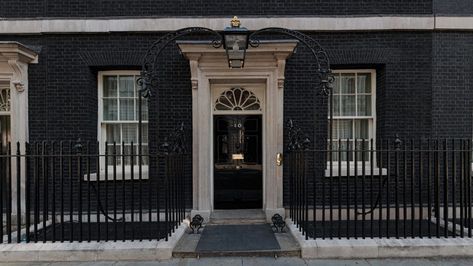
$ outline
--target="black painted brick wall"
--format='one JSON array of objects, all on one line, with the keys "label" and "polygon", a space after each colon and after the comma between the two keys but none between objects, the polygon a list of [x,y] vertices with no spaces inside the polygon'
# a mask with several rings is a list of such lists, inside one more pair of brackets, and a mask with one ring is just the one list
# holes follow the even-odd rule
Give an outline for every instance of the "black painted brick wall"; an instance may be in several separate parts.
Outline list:
[{"label": "black painted brick wall", "polygon": [[433,7],[434,13],[438,14],[439,15],[472,15],[473,13],[473,2],[470,0],[433,0]]},{"label": "black painted brick wall", "polygon": [[[377,70],[377,138],[393,137],[396,132],[402,139],[435,136],[465,137],[472,134],[471,73],[473,73],[472,62],[473,33],[431,33],[431,32],[311,33],[327,49],[335,69],[373,68]],[[140,59],[150,44],[160,36],[159,34],[1,36],[0,39],[18,41],[39,50],[39,64],[29,66],[30,87],[30,140],[74,140],[80,137],[83,140],[95,141],[97,134],[97,71],[114,69],[139,69]],[[188,62],[178,54],[175,47],[167,49],[160,64],[162,65],[160,84],[162,89],[154,93],[155,97],[150,101],[150,135],[153,149],[162,141],[162,137],[183,121],[191,133],[191,88]],[[307,49],[300,47],[295,55],[288,60],[285,85],[284,119],[292,118],[304,127],[311,140],[314,138],[322,146],[326,136],[327,107],[322,97],[317,95],[313,70],[309,67],[312,63]],[[191,204],[192,183],[190,162],[185,166],[188,174],[186,184],[189,208]],[[159,114],[161,141],[156,140],[157,115]],[[287,174],[285,176],[285,201],[288,197]]]},{"label": "black painted brick wall", "polygon": [[471,138],[473,129],[473,34],[468,32],[436,32],[433,36],[433,66],[432,107],[432,133],[434,137],[445,138],[449,137],[462,138]]},{"label": "black painted brick wall", "polygon": [[142,0],[138,1],[126,0],[109,1],[105,0],[71,0],[67,1],[45,0],[0,0],[0,17],[86,17],[127,16],[209,16],[258,15],[336,15],[385,14],[432,14],[432,0],[349,0],[315,0],[311,1],[303,0],[273,0],[251,1],[246,0],[238,1],[225,0],[213,1],[202,0],[189,2],[185,0],[166,1],[162,0]]},{"label": "black painted brick wall", "polygon": [[[395,134],[399,134],[402,139],[428,137],[431,133],[431,97],[432,33],[426,32],[396,33],[320,33],[311,35],[316,39],[326,48],[331,59],[333,69],[376,69],[377,75],[376,107],[377,119],[376,133],[378,139],[394,138]],[[310,63],[310,56],[304,48],[300,47],[295,55],[288,62],[286,70],[284,119],[293,118],[303,127],[310,138],[314,139],[314,130],[311,126],[315,122],[316,149],[324,149],[327,128],[327,105],[322,96],[315,94],[313,75],[311,69],[303,66]],[[319,203],[323,194],[324,160],[320,160],[320,153],[315,161],[323,163],[313,165],[314,157],[309,158],[308,172],[316,175],[317,198]],[[286,206],[289,198],[289,170],[285,168],[284,181],[284,198]],[[312,180],[309,180],[309,187],[313,187]],[[316,115],[314,120],[314,110]]]}]

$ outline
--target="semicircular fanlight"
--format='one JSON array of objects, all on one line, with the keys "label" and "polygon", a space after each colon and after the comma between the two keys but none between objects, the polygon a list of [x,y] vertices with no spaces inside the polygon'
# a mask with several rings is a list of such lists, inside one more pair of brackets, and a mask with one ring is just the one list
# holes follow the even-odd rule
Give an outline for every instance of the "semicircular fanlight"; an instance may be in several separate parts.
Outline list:
[{"label": "semicircular fanlight", "polygon": [[215,103],[214,110],[223,111],[257,111],[261,110],[261,106],[260,101],[253,92],[247,90],[243,88],[238,87],[232,88],[223,92],[218,98]]},{"label": "semicircular fanlight", "polygon": [[6,87],[4,88],[0,88],[0,112],[9,112],[11,107],[10,90],[10,88]]}]

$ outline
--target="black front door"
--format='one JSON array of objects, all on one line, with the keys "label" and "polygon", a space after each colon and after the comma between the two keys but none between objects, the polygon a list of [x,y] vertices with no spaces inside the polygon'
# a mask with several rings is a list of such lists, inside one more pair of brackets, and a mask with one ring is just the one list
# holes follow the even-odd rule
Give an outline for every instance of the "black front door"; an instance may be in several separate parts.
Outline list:
[{"label": "black front door", "polygon": [[214,118],[214,205],[215,209],[247,209],[262,208],[262,119],[261,115],[216,115]]}]

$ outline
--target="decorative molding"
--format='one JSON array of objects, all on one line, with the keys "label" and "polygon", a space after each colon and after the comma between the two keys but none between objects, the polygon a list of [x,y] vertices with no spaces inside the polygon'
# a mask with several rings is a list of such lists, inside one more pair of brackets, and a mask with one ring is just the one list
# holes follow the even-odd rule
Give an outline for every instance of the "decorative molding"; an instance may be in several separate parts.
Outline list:
[{"label": "decorative molding", "polygon": [[[192,41],[177,41],[178,46],[182,54],[189,60],[191,74],[190,81],[192,85],[192,104],[193,116],[192,131],[193,175],[193,205],[192,216],[199,214],[207,220],[213,208],[212,149],[212,115],[218,113],[233,113],[227,109],[223,111],[213,110],[216,99],[223,92],[227,92],[232,88],[241,87],[254,88],[253,93],[260,99],[260,110],[250,110],[246,112],[262,114],[268,118],[264,120],[265,135],[264,144],[263,184],[264,188],[263,200],[268,223],[275,213],[284,214],[282,198],[282,167],[274,167],[273,161],[274,155],[283,150],[283,100],[284,94],[277,88],[284,83],[284,64],[278,61],[287,59],[293,52],[298,43],[296,40],[279,40],[261,41],[258,48],[248,47],[244,69],[229,69],[227,61],[227,57],[224,49],[215,49],[210,42],[196,40]],[[244,105],[239,97],[235,97],[237,105]]]},{"label": "decorative molding", "polygon": [[284,88],[285,72],[286,61],[286,57],[281,58],[278,54],[277,56],[278,62],[277,60],[278,68],[278,89],[282,89],[281,90]]},{"label": "decorative molding", "polygon": [[192,88],[193,90],[197,90],[198,88],[198,80],[197,79],[193,79],[192,81],[191,79]]},{"label": "decorative molding", "polygon": [[214,108],[215,111],[240,111],[257,110],[261,111],[261,104],[260,100],[253,92],[241,87],[235,87],[221,93],[215,103]]},{"label": "decorative molding", "polygon": [[[221,31],[228,23],[228,17],[161,17],[159,18],[111,18],[99,19],[95,18],[77,19],[6,19],[0,20],[0,34],[33,34],[56,33],[99,33],[122,32],[151,32],[174,31],[182,28],[199,26]],[[468,23],[471,17],[452,18],[448,17],[437,18],[430,15],[415,15],[411,16],[341,16],[319,17],[245,17],[241,19],[246,27],[251,30],[269,27],[285,27],[301,31],[340,31],[395,30],[436,30],[436,21],[444,22],[450,19],[450,23],[441,23],[445,29],[457,29],[459,24],[473,31],[473,25]]]},{"label": "decorative molding", "polygon": [[24,83],[23,83],[20,81],[13,81],[12,83],[18,92],[23,92],[25,90],[25,86]]},{"label": "decorative molding", "polygon": [[282,90],[284,88],[284,84],[285,80],[284,78],[279,78],[278,81],[278,89]]}]

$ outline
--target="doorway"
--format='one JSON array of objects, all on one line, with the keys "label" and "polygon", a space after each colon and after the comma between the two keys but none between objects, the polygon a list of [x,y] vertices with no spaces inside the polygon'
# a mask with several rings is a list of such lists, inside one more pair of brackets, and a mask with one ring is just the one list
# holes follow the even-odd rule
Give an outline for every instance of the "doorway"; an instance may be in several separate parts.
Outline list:
[{"label": "doorway", "polygon": [[263,201],[263,182],[262,129],[262,115],[214,115],[214,205],[215,209],[261,209]]}]

